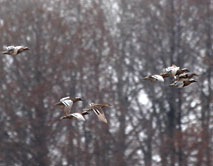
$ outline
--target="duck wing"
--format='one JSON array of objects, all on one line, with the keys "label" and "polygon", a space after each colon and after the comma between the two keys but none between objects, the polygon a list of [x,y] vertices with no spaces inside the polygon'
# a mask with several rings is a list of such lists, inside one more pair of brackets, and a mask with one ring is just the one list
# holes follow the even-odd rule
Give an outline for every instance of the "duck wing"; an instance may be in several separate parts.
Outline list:
[{"label": "duck wing", "polygon": [[74,117],[79,120],[85,121],[85,120],[84,116],[80,113],[73,113],[69,115],[73,117]]},{"label": "duck wing", "polygon": [[70,114],[73,103],[72,100],[62,100],[61,103],[63,103],[65,107],[64,108],[65,114],[68,115]]},{"label": "duck wing", "polygon": [[180,67],[176,66],[177,65],[173,65],[171,66],[170,66],[166,68],[165,67],[165,72],[169,74],[170,72],[171,76],[175,76],[178,70],[180,70]]},{"label": "duck wing", "polygon": [[157,81],[164,82],[164,78],[160,75],[157,74],[149,76],[155,81]]},{"label": "duck wing", "polygon": [[4,51],[1,53],[6,54],[13,55],[15,51],[15,46],[9,46],[5,47]]},{"label": "duck wing", "polygon": [[172,65],[166,68],[165,69],[166,72],[174,70],[177,70],[181,68],[175,65]]},{"label": "duck wing", "polygon": [[75,118],[79,120],[85,121],[85,119],[81,113],[74,113],[64,116],[63,116],[59,119],[63,120],[61,119],[74,119]]},{"label": "duck wing", "polygon": [[103,111],[102,108],[98,107],[100,108],[95,107],[97,108],[93,108],[93,112],[97,115],[98,119],[105,123],[107,123],[107,120]]},{"label": "duck wing", "polygon": [[164,78],[160,75],[156,74],[152,75],[150,75],[145,77],[144,79],[147,80],[153,81],[153,82],[157,81],[164,82]]},{"label": "duck wing", "polygon": [[15,46],[12,45],[10,46],[5,47],[6,50],[11,50],[15,49]]},{"label": "duck wing", "polygon": [[184,82],[182,81],[175,81],[168,86],[172,86],[171,87],[183,88],[184,84]]}]

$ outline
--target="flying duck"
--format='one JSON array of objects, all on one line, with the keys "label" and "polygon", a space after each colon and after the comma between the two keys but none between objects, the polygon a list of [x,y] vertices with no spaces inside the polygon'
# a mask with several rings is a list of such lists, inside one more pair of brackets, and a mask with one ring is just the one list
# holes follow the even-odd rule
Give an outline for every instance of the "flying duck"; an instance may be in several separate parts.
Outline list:
[{"label": "flying duck", "polygon": [[56,105],[60,105],[64,106],[65,115],[68,116],[70,113],[71,109],[73,105],[73,103],[80,101],[84,100],[83,99],[79,97],[72,98],[70,97],[64,97],[63,99],[62,97],[58,103],[56,103]]},{"label": "flying duck", "polygon": [[88,108],[83,109],[83,113],[82,111],[83,114],[87,112],[92,111],[96,114],[99,119],[100,120],[105,123],[107,123],[107,120],[103,111],[102,108],[111,106],[111,105],[106,103],[102,104],[98,104],[90,103]]},{"label": "flying duck", "polygon": [[199,76],[195,73],[183,73],[179,75],[175,78],[174,82],[175,81],[179,81],[177,80],[182,81],[186,81],[184,80],[188,81],[186,80],[193,78],[195,76]]},{"label": "flying duck", "polygon": [[161,73],[160,75],[163,77],[173,77],[177,75],[179,75],[186,72],[188,72],[190,71],[186,68],[184,68],[180,69],[182,68],[175,66],[177,65],[172,64],[174,65],[168,66],[170,67],[165,68],[165,72]]},{"label": "flying duck", "polygon": [[29,50],[29,48],[24,46],[7,46],[3,52],[1,53],[11,55],[16,55],[24,51]]},{"label": "flying duck", "polygon": [[61,120],[66,119],[74,119],[75,118],[79,120],[85,121],[85,120],[84,116],[90,113],[86,112],[83,112],[81,113],[72,113],[68,115],[64,116],[63,116],[60,118]]},{"label": "flying duck", "polygon": [[173,64],[173,65],[170,66],[164,69],[165,71],[159,74],[157,74],[149,75],[144,78],[146,80],[150,80],[154,82],[157,81],[164,82],[164,78],[169,77],[175,77],[183,73],[188,72],[190,71],[186,68],[182,68],[182,69],[179,67]]},{"label": "flying duck", "polygon": [[194,82],[198,82],[196,80],[192,79],[187,79],[183,81],[177,80],[179,81],[175,81],[168,86],[179,88],[182,88],[189,85]]}]

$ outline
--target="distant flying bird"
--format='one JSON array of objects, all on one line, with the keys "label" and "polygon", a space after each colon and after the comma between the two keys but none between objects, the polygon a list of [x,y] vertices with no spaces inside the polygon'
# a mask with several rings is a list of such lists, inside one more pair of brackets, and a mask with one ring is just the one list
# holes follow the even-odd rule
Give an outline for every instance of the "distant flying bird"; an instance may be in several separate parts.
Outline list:
[{"label": "distant flying bird", "polygon": [[168,66],[170,67],[165,68],[165,72],[164,72],[160,74],[162,77],[176,77],[174,76],[179,75],[185,72],[189,72],[190,71],[186,68],[182,68],[182,69],[179,67],[173,64],[174,65]]},{"label": "distant flying bird", "polygon": [[190,71],[186,68],[182,68],[182,69],[179,67],[175,65],[172,65],[164,69],[165,71],[159,74],[155,74],[149,75],[144,78],[145,80],[149,80],[154,82],[157,81],[164,82],[164,78],[169,77],[175,77],[182,73]]},{"label": "distant flying bird", "polygon": [[72,113],[68,115],[64,116],[63,116],[60,118],[61,120],[66,119],[74,119],[75,118],[79,120],[85,121],[85,120],[84,116],[90,113],[86,112],[83,112],[81,113]]},{"label": "distant flying bird", "polygon": [[144,78],[145,80],[158,81],[164,82],[164,78],[168,77],[172,77],[174,78],[172,83],[168,86],[179,88],[182,88],[189,85],[194,82],[196,82],[196,80],[192,79],[192,77],[197,76],[199,76],[195,73],[189,73],[189,70],[186,68],[181,68],[173,64],[173,65],[170,66],[164,69],[164,72],[160,73],[161,74],[156,74],[147,76]]},{"label": "distant flying bird", "polygon": [[195,76],[199,76],[195,73],[183,73],[179,75],[175,78],[175,81],[179,81],[177,80],[184,81],[190,79]]},{"label": "distant flying bird", "polygon": [[1,53],[11,55],[16,55],[24,51],[29,50],[29,48],[28,47],[20,46],[7,46],[3,52]]},{"label": "distant flying bird", "polygon": [[63,99],[62,97],[58,103],[56,103],[56,105],[60,105],[64,106],[65,115],[68,116],[70,114],[71,110],[72,107],[75,102],[82,101],[82,98],[78,97],[73,98],[69,97],[64,97]]},{"label": "distant flying bird", "polygon": [[111,105],[106,103],[104,104],[98,104],[90,103],[88,108],[83,109],[83,112],[81,113],[85,113],[91,111],[92,111],[96,114],[99,119],[100,120],[105,123],[107,123],[107,120],[103,111],[102,108],[111,106]]},{"label": "distant flying bird", "polygon": [[194,82],[198,82],[196,80],[192,79],[186,79],[188,80],[180,81],[181,80],[175,81],[168,86],[179,88],[182,88],[189,85]]},{"label": "distant flying bird", "polygon": [[153,81],[153,82],[157,81],[164,82],[164,80],[163,76],[156,74],[152,75],[150,75],[145,77],[144,79],[147,80]]}]

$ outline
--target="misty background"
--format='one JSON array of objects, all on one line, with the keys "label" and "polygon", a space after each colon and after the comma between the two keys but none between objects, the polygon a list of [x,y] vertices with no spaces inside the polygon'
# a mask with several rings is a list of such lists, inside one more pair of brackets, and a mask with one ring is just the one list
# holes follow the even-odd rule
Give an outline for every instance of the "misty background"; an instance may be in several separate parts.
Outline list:
[{"label": "misty background", "polygon": [[[24,45],[31,49],[16,56],[0,54],[0,166],[7,166],[213,166],[213,24],[213,0],[208,0],[0,0],[0,46],[2,50],[5,45]],[[76,97],[74,96],[84,97],[86,101],[75,104],[71,112],[79,112],[91,102],[102,103],[111,103],[112,107],[105,109],[105,114],[108,120],[108,125],[101,123],[94,114],[86,117],[86,121],[70,120],[59,121],[59,119],[64,113],[63,109],[54,105],[60,98],[66,96]],[[181,67],[186,67],[191,71],[200,75],[196,78],[198,82],[182,89],[168,87],[171,80],[167,79],[164,83],[152,83],[144,80],[144,76],[153,73],[158,73],[171,64],[175,64]]]}]

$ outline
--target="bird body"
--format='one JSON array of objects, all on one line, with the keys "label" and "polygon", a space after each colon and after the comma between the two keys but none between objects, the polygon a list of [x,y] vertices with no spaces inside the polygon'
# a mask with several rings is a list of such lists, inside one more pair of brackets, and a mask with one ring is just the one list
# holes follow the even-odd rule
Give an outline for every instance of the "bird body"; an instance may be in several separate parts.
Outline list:
[{"label": "bird body", "polygon": [[168,86],[179,88],[182,88],[189,85],[194,82],[196,82],[196,80],[192,79],[186,79],[188,80],[180,81],[181,80],[175,81]]},{"label": "bird body", "polygon": [[16,55],[24,51],[29,50],[29,48],[28,47],[20,46],[7,46],[3,52],[1,53],[11,55]]},{"label": "bird body", "polygon": [[179,75],[180,80],[182,78],[189,78],[190,79],[195,76],[199,76],[195,73],[183,73]]},{"label": "bird body", "polygon": [[85,113],[72,113],[68,115],[64,116],[63,115],[60,119],[62,120],[63,119],[71,119],[75,118],[79,120],[85,121],[84,115],[89,114],[88,112],[83,112]]},{"label": "bird body", "polygon": [[60,99],[60,102],[56,103],[56,105],[63,105],[64,107],[65,115],[68,116],[70,114],[73,104],[78,101],[82,101],[83,100],[79,97],[71,98],[68,96],[69,97],[65,97]]},{"label": "bird body", "polygon": [[197,81],[193,80],[195,79],[190,79],[193,77],[198,75],[195,73],[189,73],[189,70],[186,68],[181,68],[173,64],[173,65],[170,66],[164,69],[164,72],[160,73],[161,74],[156,74],[147,76],[144,78],[145,80],[158,81],[164,82],[164,78],[168,77],[172,77],[174,78],[172,83],[169,86],[180,88],[182,88],[189,85],[190,84]]},{"label": "bird body", "polygon": [[190,79],[195,76],[199,76],[195,73],[190,73],[184,72],[186,73],[183,73],[179,75],[176,76],[174,80],[175,81],[186,81]]},{"label": "bird body", "polygon": [[172,65],[168,67],[166,69],[165,67],[165,72],[160,74],[164,77],[176,77],[174,76],[179,75],[185,72],[189,72],[190,71],[186,68],[184,68],[180,69],[182,68],[175,66],[177,65]]},{"label": "bird body", "polygon": [[108,107],[111,105],[106,103],[102,104],[98,104],[90,103],[88,108],[83,109],[83,113],[87,113],[86,112],[92,111],[97,115],[98,119],[105,123],[107,123],[107,120],[103,111],[102,108],[107,107]]}]

